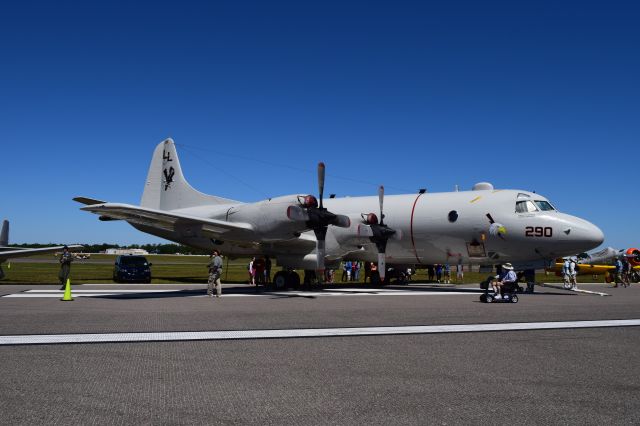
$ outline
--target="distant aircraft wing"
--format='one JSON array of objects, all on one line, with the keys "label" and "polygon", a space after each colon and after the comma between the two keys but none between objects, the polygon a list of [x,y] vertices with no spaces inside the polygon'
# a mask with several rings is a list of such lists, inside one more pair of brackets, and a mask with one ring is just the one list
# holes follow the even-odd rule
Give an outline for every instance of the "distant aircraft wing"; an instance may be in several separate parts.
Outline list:
[{"label": "distant aircraft wing", "polygon": [[[16,248],[12,250],[0,252],[0,263],[12,258],[26,257],[35,255],[40,254],[53,253],[62,251],[64,246],[54,246],[56,247],[36,248],[32,248],[24,249]],[[70,250],[83,248],[83,245],[69,245],[67,246]]]},{"label": "distant aircraft wing", "polygon": [[133,205],[114,203],[92,204],[80,209],[100,215],[102,220],[124,220],[130,223],[175,232],[197,236],[243,242],[256,241],[256,234],[252,225],[248,223],[232,222],[187,215],[169,211],[152,209]]}]

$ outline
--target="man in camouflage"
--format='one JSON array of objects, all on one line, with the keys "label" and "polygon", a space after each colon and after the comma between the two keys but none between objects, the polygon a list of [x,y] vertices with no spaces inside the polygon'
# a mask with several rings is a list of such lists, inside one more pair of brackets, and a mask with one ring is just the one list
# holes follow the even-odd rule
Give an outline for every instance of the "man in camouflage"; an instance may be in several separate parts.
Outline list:
[{"label": "man in camouflage", "polygon": [[214,250],[211,257],[210,261],[208,264],[209,273],[207,293],[209,297],[213,297],[214,288],[215,286],[216,296],[218,299],[221,295],[221,277],[223,266],[222,258],[217,250]]},{"label": "man in camouflage", "polygon": [[70,271],[71,263],[74,259],[67,246],[65,245],[63,248],[63,252],[60,257],[59,261],[61,265],[61,268],[59,272],[59,277],[61,285],[61,290],[65,289],[66,282],[69,277]]}]

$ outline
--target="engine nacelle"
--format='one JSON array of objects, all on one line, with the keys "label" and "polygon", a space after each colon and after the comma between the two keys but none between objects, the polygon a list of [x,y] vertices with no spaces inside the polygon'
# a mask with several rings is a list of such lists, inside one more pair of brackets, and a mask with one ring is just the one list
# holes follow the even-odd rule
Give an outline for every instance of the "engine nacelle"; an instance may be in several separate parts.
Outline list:
[{"label": "engine nacelle", "polygon": [[625,254],[629,262],[632,266],[640,266],[640,250],[636,248],[630,248],[625,251]]},{"label": "engine nacelle", "polygon": [[231,210],[228,216],[234,221],[251,223],[262,241],[273,241],[284,240],[294,238],[302,232],[310,228],[302,221],[295,221],[291,219],[289,206],[299,206],[299,199],[303,200],[307,196],[289,195],[270,199],[251,204],[247,204]]}]

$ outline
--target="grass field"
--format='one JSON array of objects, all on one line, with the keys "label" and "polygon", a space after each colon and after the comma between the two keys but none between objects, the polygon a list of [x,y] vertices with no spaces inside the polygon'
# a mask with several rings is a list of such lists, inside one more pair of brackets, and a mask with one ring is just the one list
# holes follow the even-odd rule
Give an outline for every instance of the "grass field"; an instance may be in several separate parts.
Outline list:
[{"label": "grass field", "polygon": [[[209,258],[205,256],[150,255],[146,257],[152,265],[152,283],[206,283],[208,272],[206,266]],[[59,267],[52,255],[43,255],[23,259],[18,262],[2,264],[6,276],[0,283],[5,284],[57,284]],[[90,260],[78,260],[72,264],[71,273],[71,279],[74,284],[91,283],[112,283],[113,264],[116,255],[92,255]],[[247,258],[240,258],[232,260],[225,259],[225,267],[223,275],[223,282],[232,283],[248,283]],[[465,272],[464,283],[477,283],[485,279],[489,274],[474,272]],[[538,282],[561,282],[561,278],[551,274],[538,273],[536,277]],[[427,282],[426,270],[420,269],[413,277],[413,282]],[[337,270],[335,275],[338,282],[341,276],[341,271]],[[592,277],[586,276],[581,280],[592,282]],[[277,267],[273,268],[272,275],[281,269]],[[298,271],[302,277],[304,271]]]}]

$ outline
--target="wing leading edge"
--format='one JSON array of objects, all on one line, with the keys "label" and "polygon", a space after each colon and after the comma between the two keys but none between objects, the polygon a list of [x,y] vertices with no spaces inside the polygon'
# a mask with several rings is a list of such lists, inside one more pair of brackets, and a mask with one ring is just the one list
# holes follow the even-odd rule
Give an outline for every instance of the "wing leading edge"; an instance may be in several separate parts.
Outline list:
[{"label": "wing leading edge", "polygon": [[130,223],[173,232],[183,232],[187,229],[189,235],[243,242],[256,240],[256,232],[250,223],[231,222],[194,216],[126,204],[116,203],[92,204],[80,209],[91,212],[99,215],[106,220],[124,220]]}]

